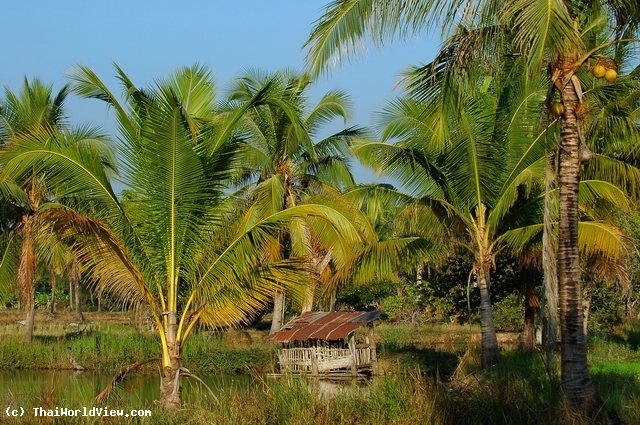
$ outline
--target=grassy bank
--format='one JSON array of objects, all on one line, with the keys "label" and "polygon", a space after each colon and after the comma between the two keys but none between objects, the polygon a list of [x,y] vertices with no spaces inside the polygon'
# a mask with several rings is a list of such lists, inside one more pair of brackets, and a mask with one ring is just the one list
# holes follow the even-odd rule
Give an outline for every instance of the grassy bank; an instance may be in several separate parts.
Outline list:
[{"label": "grassy bank", "polygon": [[[146,359],[157,358],[160,350],[156,336],[152,333],[137,331],[133,326],[117,324],[104,324],[90,326],[87,332],[79,334],[70,331],[66,334],[52,336],[36,335],[32,344],[23,344],[20,336],[15,334],[3,335],[0,341],[0,369],[58,369],[62,370],[71,368],[70,355],[87,370],[115,372],[124,366]],[[184,352],[185,366],[191,369],[209,373],[261,373],[272,370],[276,360],[275,347],[260,340],[244,345],[225,340],[223,336],[209,333],[199,333],[191,337]]]}]

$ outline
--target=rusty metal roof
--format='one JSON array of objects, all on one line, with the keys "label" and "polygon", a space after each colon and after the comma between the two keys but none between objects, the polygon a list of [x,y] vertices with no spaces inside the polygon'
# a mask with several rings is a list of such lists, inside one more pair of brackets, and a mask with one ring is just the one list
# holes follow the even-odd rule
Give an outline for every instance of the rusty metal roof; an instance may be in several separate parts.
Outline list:
[{"label": "rusty metal roof", "polygon": [[358,311],[335,311],[333,312],[311,312],[305,313],[292,320],[282,327],[280,331],[276,332],[269,337],[271,341],[283,343],[288,343],[294,341],[304,341],[312,339],[323,340],[340,340],[345,338],[358,328],[379,318],[383,312],[379,311],[366,312]]}]

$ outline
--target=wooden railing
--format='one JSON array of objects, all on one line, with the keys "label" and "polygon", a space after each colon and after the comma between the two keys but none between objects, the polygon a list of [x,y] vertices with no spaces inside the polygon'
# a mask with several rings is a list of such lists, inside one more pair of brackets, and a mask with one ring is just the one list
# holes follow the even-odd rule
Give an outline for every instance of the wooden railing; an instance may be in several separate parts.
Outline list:
[{"label": "wooden railing", "polygon": [[342,370],[349,370],[356,375],[359,370],[372,371],[375,367],[376,356],[375,351],[375,347],[365,346],[360,346],[357,348],[334,348],[322,347],[294,348],[280,349],[278,353],[280,367],[282,372],[304,373],[319,374]]}]

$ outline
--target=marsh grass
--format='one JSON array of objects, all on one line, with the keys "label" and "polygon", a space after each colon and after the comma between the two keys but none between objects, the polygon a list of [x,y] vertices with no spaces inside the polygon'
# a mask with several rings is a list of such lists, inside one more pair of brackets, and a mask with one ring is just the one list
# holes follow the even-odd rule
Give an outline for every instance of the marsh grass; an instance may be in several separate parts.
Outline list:
[{"label": "marsh grass", "polygon": [[[160,350],[155,334],[147,332],[140,332],[130,325],[115,324],[89,326],[86,333],[78,335],[71,331],[66,335],[56,328],[53,335],[36,334],[33,344],[23,344],[18,334],[3,335],[0,339],[0,369],[58,369],[63,370],[72,368],[69,358],[70,353],[77,362],[88,370],[116,372],[122,367],[143,359],[157,358]],[[242,373],[271,371],[275,364],[276,355],[274,346],[258,340],[249,345],[237,345],[228,343],[219,335],[203,332],[192,336],[184,352],[185,366],[201,372],[216,373]]]},{"label": "marsh grass", "polygon": [[[150,408],[154,417],[123,420],[119,418],[38,419],[24,418],[20,421],[0,417],[0,423],[99,424],[331,424],[590,424],[588,420],[575,415],[564,403],[558,377],[547,377],[540,353],[526,354],[513,347],[503,349],[501,365],[482,372],[476,329],[467,327],[397,327],[385,325],[376,328],[379,357],[385,375],[376,377],[365,386],[351,385],[334,388],[328,392],[321,384],[290,376],[277,380],[262,377],[275,366],[275,347],[263,341],[260,333],[253,333],[251,341],[238,342],[232,337],[202,332],[194,335],[185,352],[185,365],[193,371],[211,376],[235,376],[248,378],[227,381],[213,387],[218,403],[204,389],[190,380],[185,382],[185,402],[179,414],[170,415],[158,409],[153,402],[157,385],[155,376],[146,376],[153,381],[151,392],[141,378],[127,380],[108,405],[115,408]],[[157,345],[154,335],[122,323],[93,324],[92,332],[82,336],[67,338],[52,325],[51,332],[58,332],[55,338],[40,338],[30,346],[21,344],[18,334],[0,338],[0,367],[6,369],[34,369],[15,373],[19,380],[28,372],[36,374],[18,392],[2,394],[4,404],[20,403],[45,406],[89,406],[100,385],[85,383],[80,374],[72,392],[63,391],[54,384],[60,379],[38,380],[36,369],[67,367],[69,351],[81,364],[106,372],[118,370],[122,365],[156,355]],[[640,416],[640,370],[635,328],[630,327],[608,337],[591,337],[589,347],[591,368],[595,383],[608,408],[617,410],[628,425],[635,423]],[[155,374],[155,366],[147,371]]]},{"label": "marsh grass", "polygon": [[[204,390],[194,387],[190,398],[176,415],[168,414],[158,409],[153,403],[117,402],[108,403],[110,408],[152,408],[152,418],[126,419],[109,418],[45,419],[27,418],[21,422],[15,421],[6,423],[47,424],[69,423],[86,424],[234,424],[289,424],[293,425],[372,424],[447,424],[589,424],[590,422],[573,414],[561,401],[559,390],[536,385],[536,381],[506,372],[506,368],[463,382],[446,382],[416,373],[408,376],[388,376],[377,378],[365,387],[350,387],[329,396],[320,391],[318,386],[299,377],[255,382],[251,387],[230,387],[217,392],[218,403],[207,396]],[[64,401],[54,399],[45,390],[34,395],[34,403],[51,406],[63,405]],[[524,361],[512,359],[507,361],[509,366],[521,365]]]}]

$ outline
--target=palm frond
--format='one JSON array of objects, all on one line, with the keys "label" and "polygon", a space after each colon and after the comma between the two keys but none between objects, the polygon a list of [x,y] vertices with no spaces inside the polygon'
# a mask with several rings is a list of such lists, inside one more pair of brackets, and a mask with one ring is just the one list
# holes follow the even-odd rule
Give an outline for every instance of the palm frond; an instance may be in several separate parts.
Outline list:
[{"label": "palm frond", "polygon": [[116,215],[120,213],[120,206],[105,170],[103,149],[95,144],[86,140],[75,140],[72,133],[62,133],[41,129],[27,135],[16,137],[10,148],[0,153],[0,159],[5,165],[3,172],[8,178],[19,181],[30,175],[35,174],[45,173],[49,184],[57,188],[57,195],[61,197],[74,196],[88,196],[97,201],[104,207]]},{"label": "palm frond", "polygon": [[348,54],[354,54],[361,50],[365,41],[372,41],[377,47],[397,36],[404,38],[420,31],[442,25],[443,32],[446,32],[460,15],[473,16],[477,13],[472,1],[464,0],[447,1],[443,0],[413,0],[405,1],[393,0],[389,1],[371,0],[334,0],[326,6],[324,13],[315,23],[310,35],[304,46],[308,51],[306,60],[308,68],[313,75],[319,74],[334,62],[341,64]]},{"label": "palm frond", "polygon": [[610,260],[618,260],[626,254],[627,239],[618,227],[603,222],[589,221],[581,221],[578,226],[578,242],[581,253],[587,256],[600,256]]},{"label": "palm frond", "polygon": [[514,43],[520,51],[528,57],[531,67],[541,66],[551,50],[556,51],[566,51],[575,46],[579,46],[581,42],[577,32],[574,27],[572,18],[565,2],[561,0],[517,0],[509,3],[505,11],[506,17],[510,20],[514,33]]},{"label": "palm frond", "polygon": [[323,125],[337,119],[342,119],[345,125],[348,121],[353,107],[350,97],[345,91],[337,90],[331,90],[325,93],[318,103],[310,111],[304,120],[306,126],[312,134]]},{"label": "palm frond", "polygon": [[629,200],[625,193],[618,187],[608,182],[600,180],[581,180],[579,188],[579,204],[586,209],[591,209],[596,206],[600,202],[605,201],[608,205],[608,207],[614,206],[623,211],[628,211],[631,205]]},{"label": "palm frond", "polygon": [[348,263],[338,269],[326,290],[330,290],[336,286],[349,282],[356,284],[366,284],[379,279],[393,279],[399,271],[408,267],[412,268],[419,263],[431,263],[439,261],[446,255],[446,251],[425,238],[409,237],[407,238],[399,238],[376,242],[368,245],[353,255]]},{"label": "palm frond", "polygon": [[5,301],[11,294],[15,293],[16,286],[17,272],[20,254],[20,247],[16,237],[14,236],[2,235],[0,238],[0,301]]},{"label": "palm frond", "polygon": [[583,174],[583,179],[596,179],[606,181],[620,188],[623,188],[625,192],[635,199],[640,191],[640,169],[630,164],[610,156],[595,153],[585,167]]}]

